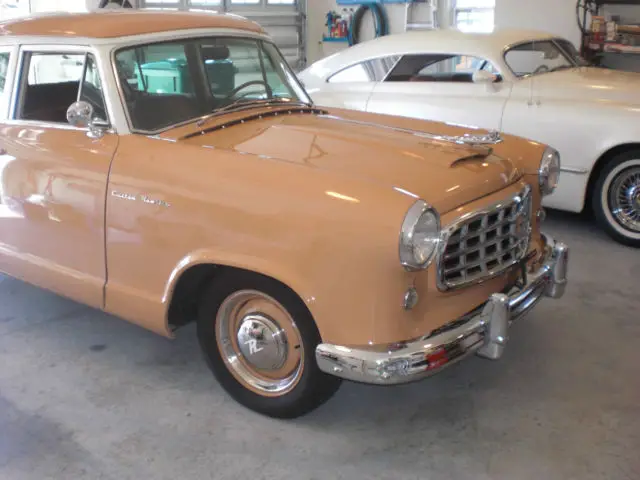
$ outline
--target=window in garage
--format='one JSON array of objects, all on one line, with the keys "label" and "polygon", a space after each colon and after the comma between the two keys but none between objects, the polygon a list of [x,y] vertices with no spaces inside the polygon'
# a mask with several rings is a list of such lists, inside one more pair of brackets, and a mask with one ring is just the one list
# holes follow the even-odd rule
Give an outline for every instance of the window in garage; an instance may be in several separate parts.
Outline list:
[{"label": "window in garage", "polygon": [[305,8],[306,2],[302,0],[139,0],[140,8],[175,10],[204,10],[235,13],[257,22],[268,32],[291,66],[295,69],[302,69],[306,63],[305,20]]},{"label": "window in garage", "polygon": [[495,0],[455,0],[455,7],[454,11],[456,28],[462,31],[469,32],[491,32],[494,28],[494,22]]}]

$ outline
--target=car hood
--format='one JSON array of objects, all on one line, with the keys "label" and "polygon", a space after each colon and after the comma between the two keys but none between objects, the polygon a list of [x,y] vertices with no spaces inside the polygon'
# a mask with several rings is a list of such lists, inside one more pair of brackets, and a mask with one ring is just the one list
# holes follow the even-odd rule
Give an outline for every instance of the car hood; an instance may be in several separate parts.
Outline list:
[{"label": "car hood", "polygon": [[518,180],[522,174],[511,160],[492,154],[489,148],[470,147],[432,138],[420,133],[326,115],[297,113],[289,115],[266,115],[261,118],[228,125],[207,125],[208,130],[195,135],[182,130],[180,135],[174,134],[176,141],[210,148],[231,150],[239,153],[256,155],[264,158],[297,163],[313,168],[326,169],[364,179],[419,196],[444,213],[464,204],[497,191]]},{"label": "car hood", "polygon": [[534,76],[534,88],[543,90],[544,96],[549,97],[596,100],[605,100],[636,104],[640,104],[640,74],[631,72],[624,72],[602,68],[588,67],[582,67]]}]

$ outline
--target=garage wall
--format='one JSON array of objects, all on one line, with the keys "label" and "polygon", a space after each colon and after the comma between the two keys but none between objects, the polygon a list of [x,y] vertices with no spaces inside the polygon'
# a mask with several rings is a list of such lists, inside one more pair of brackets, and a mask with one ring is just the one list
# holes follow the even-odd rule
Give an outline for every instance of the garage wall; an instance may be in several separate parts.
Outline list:
[{"label": "garage wall", "polygon": [[[311,63],[339,49],[346,48],[340,44],[323,44],[322,37],[326,30],[326,12],[333,10],[341,12],[344,7],[337,5],[336,0],[307,0],[307,13],[308,17],[307,36],[307,52],[308,62]],[[404,31],[405,15],[405,5],[389,4],[385,6],[389,22],[389,30],[391,34]],[[453,0],[438,0],[438,20],[440,26],[449,26],[451,22]],[[362,24],[361,37],[364,41],[373,38],[375,32],[373,22],[369,15]],[[414,21],[423,21],[429,18],[431,10],[423,5],[416,4]]]},{"label": "garage wall", "polygon": [[[575,18],[575,12],[576,0],[538,0],[534,1],[514,0],[496,0],[495,15],[495,28],[513,28],[536,29],[545,31],[566,37],[578,46],[580,41],[580,33]],[[308,56],[310,61],[314,61],[326,55],[321,40],[325,27],[325,13],[332,9],[339,11],[343,8],[336,5],[336,0],[308,0]],[[387,10],[390,20],[390,29],[391,33],[403,32],[404,16],[404,5],[386,5]],[[440,25],[444,27],[451,25],[454,0],[447,0],[439,3],[439,15]],[[363,38],[373,38],[373,26],[371,22],[363,26]]]},{"label": "garage wall", "polygon": [[495,21],[496,28],[518,28],[542,30],[568,38],[578,47],[580,43],[580,31],[577,25],[575,12],[576,6],[576,0],[538,0],[534,1],[512,0],[496,0]]}]

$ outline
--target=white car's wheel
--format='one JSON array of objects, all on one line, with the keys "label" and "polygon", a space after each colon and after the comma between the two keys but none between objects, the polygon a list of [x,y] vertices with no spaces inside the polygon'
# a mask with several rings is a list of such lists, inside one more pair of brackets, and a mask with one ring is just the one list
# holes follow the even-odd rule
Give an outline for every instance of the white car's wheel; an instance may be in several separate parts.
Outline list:
[{"label": "white car's wheel", "polygon": [[340,379],[322,372],[317,365],[315,358],[315,349],[321,340],[315,322],[305,305],[296,294],[285,286],[267,277],[243,271],[229,271],[219,275],[211,285],[201,306],[198,322],[198,337],[207,362],[220,383],[235,400],[253,410],[273,417],[290,418],[302,415],[318,407],[333,395],[341,383]]},{"label": "white car's wheel", "polygon": [[640,151],[633,151],[620,154],[613,158],[600,173],[596,183],[592,198],[594,213],[599,223],[611,237],[623,244],[635,247],[640,247]]}]

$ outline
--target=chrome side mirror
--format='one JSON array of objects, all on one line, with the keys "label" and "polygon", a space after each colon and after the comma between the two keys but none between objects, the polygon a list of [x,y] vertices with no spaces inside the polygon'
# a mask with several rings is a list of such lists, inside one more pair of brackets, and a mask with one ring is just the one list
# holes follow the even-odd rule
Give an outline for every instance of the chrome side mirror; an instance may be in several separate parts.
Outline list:
[{"label": "chrome side mirror", "polygon": [[90,131],[86,134],[91,138],[101,138],[109,127],[106,121],[99,119],[94,119],[94,110],[91,104],[85,101],[76,101],[67,108],[66,116],[68,123],[73,126],[79,128],[88,128]]}]

